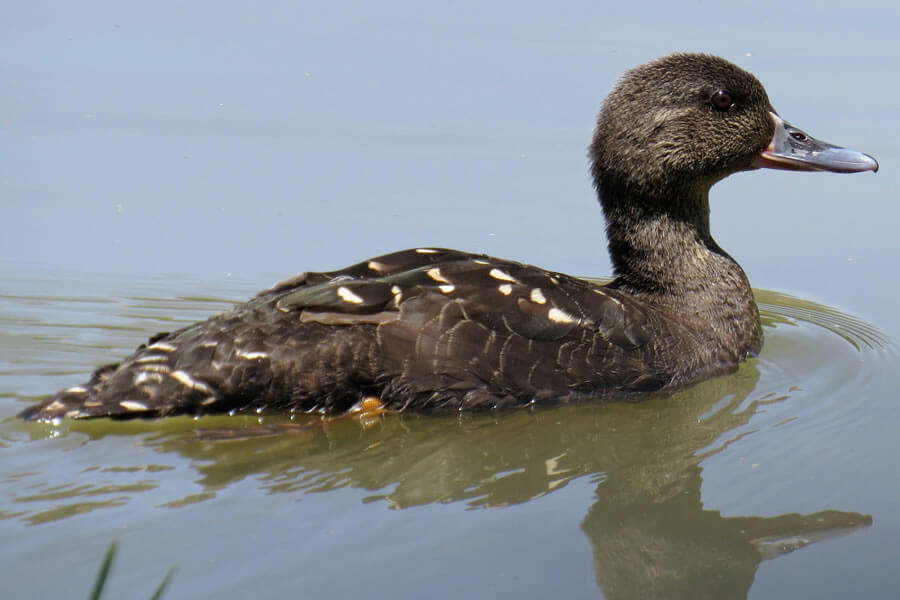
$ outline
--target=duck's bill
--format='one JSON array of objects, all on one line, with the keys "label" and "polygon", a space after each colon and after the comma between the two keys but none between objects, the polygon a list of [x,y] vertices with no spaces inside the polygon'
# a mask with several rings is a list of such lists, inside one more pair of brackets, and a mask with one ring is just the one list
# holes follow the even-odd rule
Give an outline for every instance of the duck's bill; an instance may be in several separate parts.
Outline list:
[{"label": "duck's bill", "polygon": [[776,113],[771,113],[775,126],[775,132],[769,145],[752,162],[752,167],[808,171],[828,171],[846,173],[878,170],[878,162],[871,156],[857,151],[836,146],[815,139],[804,132],[784,121]]}]

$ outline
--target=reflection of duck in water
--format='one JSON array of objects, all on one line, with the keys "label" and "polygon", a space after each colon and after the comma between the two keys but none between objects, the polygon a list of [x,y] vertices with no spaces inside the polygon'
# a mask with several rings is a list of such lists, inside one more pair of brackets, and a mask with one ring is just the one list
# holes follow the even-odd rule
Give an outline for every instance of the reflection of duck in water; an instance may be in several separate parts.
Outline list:
[{"label": "reflection of duck in water", "polygon": [[[425,523],[448,510],[456,515],[451,532],[437,525],[423,538],[407,539],[404,535],[422,536],[421,525],[381,534],[380,542],[403,548],[406,543],[443,549],[449,535],[457,552],[484,555],[477,541],[466,541],[470,512],[447,509],[446,504],[465,502],[468,506],[492,509],[535,501],[551,503],[516,510],[519,519],[541,518],[550,507],[569,507],[577,513],[550,521],[568,529],[553,531],[549,521],[542,531],[543,541],[580,537],[578,522],[592,549],[594,576],[605,598],[745,598],[762,561],[822,538],[846,533],[872,523],[868,515],[832,510],[764,517],[725,515],[702,501],[703,459],[717,455],[727,461],[743,454],[742,439],[760,444],[756,423],[748,430],[750,419],[761,412],[774,413],[789,398],[782,385],[759,380],[758,363],[752,360],[731,377],[711,379],[685,391],[644,403],[593,405],[507,413],[498,418],[489,414],[434,416],[403,415],[382,420],[362,430],[356,421],[297,417],[293,423],[279,416],[266,418],[268,436],[260,436],[256,418],[207,418],[199,440],[191,431],[161,437],[159,424],[134,426],[154,432],[146,443],[160,454],[152,462],[192,465],[203,496],[213,503],[219,491],[226,500],[249,485],[264,495],[279,494],[347,507],[339,516],[344,524],[373,519],[372,510],[417,508],[402,519]],[[534,565],[535,554],[541,555],[524,532],[507,534],[504,565]],[[380,560],[368,544],[354,544],[342,560],[363,571]],[[290,554],[295,564],[304,564],[306,556],[328,551],[317,545],[299,542]],[[556,562],[588,566],[582,554],[548,557],[544,569],[552,573]],[[788,485],[780,495],[806,505],[810,499],[798,486]],[[582,493],[569,489],[568,501],[544,498],[576,482]],[[115,431],[104,424],[71,424],[75,431]],[[166,423],[165,431],[198,426],[193,420],[176,420]],[[705,486],[730,487],[731,481],[707,475]],[[734,480],[749,494],[758,482],[751,485],[734,473]],[[246,423],[253,425],[229,431],[205,429]],[[774,341],[786,334],[766,327],[766,332]],[[192,499],[197,490],[176,490]],[[497,522],[508,522],[510,515],[497,514]],[[255,504],[245,508],[251,516],[259,509]],[[354,510],[354,499],[367,496]]]},{"label": "reflection of duck in water", "polygon": [[123,363],[99,368],[87,384],[69,389],[23,412],[30,419],[152,416],[268,408],[339,413],[372,396],[391,409],[444,407],[467,408],[592,399],[674,388],[729,370],[761,349],[762,336],[757,309],[744,271],[714,242],[709,229],[708,191],[714,183],[735,172],[760,167],[847,172],[877,170],[877,162],[869,156],[816,141],[777,117],[761,84],[752,75],[717,57],[678,53],[627,72],[609,96],[601,112],[590,150],[594,180],[604,212],[615,279],[605,287],[517,263],[455,251],[421,248],[375,258],[335,272],[305,274],[282,283],[229,312],[175,332],[154,337]]}]

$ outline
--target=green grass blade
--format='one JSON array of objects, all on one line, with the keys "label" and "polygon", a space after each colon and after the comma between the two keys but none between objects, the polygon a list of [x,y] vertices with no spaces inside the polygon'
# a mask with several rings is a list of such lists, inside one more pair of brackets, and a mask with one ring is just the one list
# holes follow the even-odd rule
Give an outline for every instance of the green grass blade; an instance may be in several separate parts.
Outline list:
[{"label": "green grass blade", "polygon": [[99,600],[106,582],[115,555],[117,551],[117,543],[114,539],[107,551],[100,569],[98,573],[90,596],[90,600]]},{"label": "green grass blade", "polygon": [[159,600],[167,587],[175,572],[175,567],[172,567],[168,572],[166,576],[163,581],[159,585],[150,600]]}]

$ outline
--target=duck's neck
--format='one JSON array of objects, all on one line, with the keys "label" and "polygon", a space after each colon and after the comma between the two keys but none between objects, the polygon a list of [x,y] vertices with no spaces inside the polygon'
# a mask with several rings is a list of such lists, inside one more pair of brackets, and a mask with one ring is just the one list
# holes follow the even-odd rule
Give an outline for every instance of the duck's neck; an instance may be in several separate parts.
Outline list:
[{"label": "duck's neck", "polygon": [[762,336],[758,312],[747,277],[739,265],[717,245],[710,233],[708,188],[663,199],[638,196],[611,189],[601,189],[601,198],[607,221],[608,244],[616,278],[610,285],[628,292],[678,315],[680,319],[694,326],[708,329],[708,334],[725,347],[737,348],[741,355],[754,354],[760,350]]}]

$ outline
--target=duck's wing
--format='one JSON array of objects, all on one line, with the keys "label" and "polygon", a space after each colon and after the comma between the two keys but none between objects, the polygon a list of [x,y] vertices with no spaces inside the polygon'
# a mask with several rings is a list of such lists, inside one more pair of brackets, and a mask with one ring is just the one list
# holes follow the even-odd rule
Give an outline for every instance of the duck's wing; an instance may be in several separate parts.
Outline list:
[{"label": "duck's wing", "polygon": [[332,326],[369,323],[376,326],[372,361],[379,378],[387,384],[380,394],[389,405],[407,407],[473,407],[563,400],[575,396],[658,389],[670,381],[670,374],[658,371],[646,349],[655,336],[646,311],[628,296],[579,279],[514,262],[448,250],[416,249],[379,257],[344,270],[327,273],[299,287],[284,289],[276,304],[281,311],[296,312],[303,322]]},{"label": "duck's wing", "polygon": [[563,400],[618,391],[652,390],[664,386],[671,378],[651,365],[653,342],[662,335],[656,319],[628,296],[585,281],[517,263],[450,250],[418,248],[377,257],[338,271],[304,274],[275,286],[230,311],[172,333],[156,335],[122,363],[99,368],[88,383],[68,389],[25,411],[22,416],[32,419],[153,416],[182,413],[193,414],[267,408],[342,412],[364,396],[377,396],[390,408],[480,407]]},{"label": "duck's wing", "polygon": [[430,265],[439,264],[443,262],[488,259],[489,257],[450,249],[438,248],[413,248],[372,258],[338,270],[323,272],[304,272],[279,282],[269,289],[262,291],[258,296],[275,295],[305,287],[342,279],[367,279],[388,276]]}]

